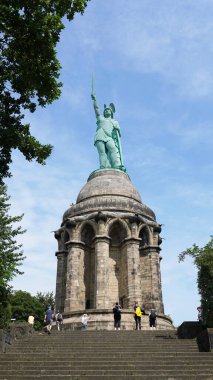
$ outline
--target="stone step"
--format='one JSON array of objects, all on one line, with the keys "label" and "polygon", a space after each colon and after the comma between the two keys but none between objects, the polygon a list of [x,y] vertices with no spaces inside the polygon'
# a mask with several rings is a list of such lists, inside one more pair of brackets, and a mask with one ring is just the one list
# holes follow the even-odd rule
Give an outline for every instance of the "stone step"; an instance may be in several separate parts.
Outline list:
[{"label": "stone step", "polygon": [[[144,374],[142,376],[155,375],[157,380],[159,376],[170,377],[171,380],[172,376],[175,380],[176,373],[177,374],[175,370],[171,369],[144,369],[142,374],[140,369],[106,369],[95,370],[91,369],[83,370],[79,369],[75,370],[67,369],[57,371],[57,370],[53,369],[50,371],[45,369],[40,371],[38,370],[30,370],[24,369],[23,371],[13,370],[0,371],[1,380],[6,380],[9,374],[17,377],[21,376],[22,372],[25,376],[27,375],[29,379],[34,376],[46,376],[50,374],[53,376],[70,376],[72,379],[72,376],[77,376],[81,379],[82,375],[86,377],[89,375],[93,375],[100,376],[106,375],[111,376],[115,375],[120,376],[120,380],[125,376],[139,375]],[[198,380],[201,375],[212,376],[212,370],[203,369],[198,373],[197,369],[193,370],[188,370],[184,368],[178,370],[178,376],[189,375],[197,376]]]},{"label": "stone step", "polygon": [[[148,360],[150,358],[139,358],[129,357],[123,358],[109,357],[91,358],[93,359],[84,358],[84,363],[91,364],[99,364],[101,360],[101,362],[107,362],[119,364],[131,363],[141,364],[146,362],[146,365],[152,364],[154,359],[160,360],[160,363],[164,364],[168,363],[170,365],[171,363],[182,364],[188,363],[193,365],[194,363],[199,365],[203,363],[213,364],[212,356],[208,357],[199,358],[199,363],[197,358],[181,357],[183,358],[173,357],[165,358],[161,357]],[[82,363],[82,358],[72,358],[68,357],[67,359],[63,358],[59,358],[57,357],[54,361],[54,358],[40,358],[39,361],[37,357],[36,357],[30,359],[30,363],[35,364],[46,363],[47,366],[60,366],[62,362],[64,366],[68,363],[74,365],[78,365]],[[29,364],[29,358],[24,358],[24,361],[20,356],[20,359],[8,359],[0,358],[1,360],[0,364],[0,368],[5,365],[14,366],[20,365]]]},{"label": "stone step", "polygon": [[[143,350],[149,349],[157,349],[162,348],[162,350],[174,348],[175,349],[181,349],[185,347],[188,349],[192,348],[193,350],[194,348],[198,349],[197,343],[193,344],[173,344],[175,345],[169,344],[148,344],[146,345],[142,343],[136,344],[132,344],[116,342],[112,343],[106,343],[100,342],[96,344],[94,344],[91,342],[83,342],[79,341],[78,343],[76,342],[70,342],[69,344],[65,344],[57,345],[57,341],[56,343],[52,342],[45,342],[42,344],[34,344],[35,350],[37,347],[37,350],[41,349],[45,347],[52,349],[57,346],[59,350],[63,347],[66,348],[64,349],[69,348],[69,349],[74,347],[77,348],[76,346],[80,344],[82,349],[86,349],[88,346],[94,347],[94,349],[99,349],[103,347],[111,349],[120,347],[122,349],[123,349],[128,346],[131,349],[135,349],[135,348]],[[19,349],[23,347],[23,345],[18,344],[14,344],[13,347],[17,349]],[[27,348],[32,348],[32,344],[25,344],[24,342],[24,348],[29,349]]]},{"label": "stone step", "polygon": [[[70,340],[75,341],[75,342],[80,340],[84,341],[88,341],[89,340],[93,342],[98,342],[101,340],[100,339],[105,342],[115,341],[124,342],[138,342],[143,341],[147,343],[148,342],[163,342],[168,343],[166,342],[176,343],[185,341],[186,342],[192,342],[197,340],[190,339],[186,339],[166,338],[157,338],[152,337],[145,339],[142,335],[137,337],[119,337],[119,336],[107,338],[87,337],[83,336],[83,333],[81,336],[77,337],[56,336],[51,333],[50,335],[44,335],[40,337],[36,338],[35,337],[33,341],[40,342],[42,337],[43,340],[48,340],[59,341],[61,340],[69,342]],[[24,339],[24,341],[29,342],[30,342],[33,337],[32,338]]]},{"label": "stone step", "polygon": [[68,344],[80,342],[86,343],[89,342],[95,344],[100,344],[100,341],[104,343],[111,344],[115,343],[142,344],[144,345],[148,344],[155,345],[159,344],[166,345],[170,344],[171,345],[192,345],[196,344],[196,340],[190,339],[181,340],[175,339],[152,339],[144,340],[142,336],[138,339],[118,339],[120,338],[112,339],[101,339],[103,338],[96,339],[90,338],[92,339],[82,337],[76,338],[70,337],[64,338],[66,337],[55,337],[51,335],[47,336],[43,336],[38,339],[33,339],[33,337],[27,340],[18,340],[13,343],[21,345],[23,341],[26,344],[31,344],[32,340],[38,344],[43,344],[43,342],[49,343],[50,342],[61,344]]},{"label": "stone step", "polygon": [[[153,351],[157,351],[162,350],[160,351],[181,350],[193,350],[198,351],[198,345],[178,345],[180,344],[174,345],[145,345],[139,344],[135,345],[113,344],[104,344],[100,343],[96,345],[89,342],[83,343],[78,341],[78,345],[80,344],[82,351],[88,351],[88,346],[93,348],[94,351],[105,350],[112,350],[118,351],[118,349],[123,351],[128,350]],[[45,343],[41,345],[34,345],[34,347],[31,345],[24,345],[22,352],[28,352],[29,350],[33,350],[37,352],[41,350],[47,349],[49,351],[54,350],[56,346],[55,344],[51,344]],[[77,344],[71,343],[68,345],[57,345],[57,350],[65,349],[79,350]],[[23,347],[20,345],[14,345],[12,349],[17,351]]]},{"label": "stone step", "polygon": [[[154,331],[150,332],[146,332],[141,330],[135,331],[101,331],[103,332],[97,331],[60,331],[60,332],[52,330],[51,335],[56,337],[61,336],[63,337],[70,336],[78,338],[84,336],[84,337],[95,338],[99,339],[101,337],[103,340],[104,338],[109,339],[117,337],[125,339],[128,338],[135,338],[143,336],[144,339],[151,339],[149,338],[158,339],[178,339],[177,335],[175,334],[169,334],[156,332]],[[42,336],[47,336],[48,334],[44,332],[40,332],[38,333],[36,332],[32,335],[34,338]],[[23,339],[27,339],[29,338],[25,338]]]},{"label": "stone step", "polygon": [[[36,338],[31,337],[27,339],[23,339],[24,342],[31,342],[33,338],[35,342],[48,341],[52,340],[53,341],[58,341],[58,342],[62,341],[66,342],[73,341],[75,342],[80,341],[91,341],[95,343],[99,343],[101,339],[104,342],[110,342],[114,341],[119,342],[127,342],[131,343],[138,342],[142,342],[142,341],[146,343],[151,342],[157,342],[155,343],[161,342],[166,344],[169,343],[175,344],[176,343],[184,343],[196,342],[196,340],[194,339],[185,339],[155,338],[149,338],[145,339],[142,335],[140,337],[134,338],[135,337],[130,338],[126,337],[126,338],[115,336],[117,337],[106,338],[102,338],[86,337],[82,335],[78,337],[75,337],[55,336],[52,334],[48,335],[46,335]],[[21,340],[17,340],[18,343]]]},{"label": "stone step", "polygon": [[105,362],[89,362],[83,363],[79,361],[78,363],[68,363],[70,362],[62,363],[45,363],[47,362],[36,363],[36,369],[35,367],[35,363],[12,363],[9,365],[0,365],[0,374],[6,370],[9,371],[18,371],[22,370],[27,371],[31,370],[32,371],[47,371],[51,370],[58,371],[69,371],[67,370],[76,371],[80,370],[83,371],[92,370],[94,371],[99,370],[103,370],[108,371],[110,367],[110,371],[125,370],[156,370],[156,371],[171,370],[178,372],[184,369],[187,369],[187,371],[198,371],[200,372],[205,371],[213,373],[213,363],[188,363],[187,361],[183,363],[155,363],[151,362],[147,363],[140,362],[138,363],[126,361],[125,363],[112,363],[111,361]]},{"label": "stone step", "polygon": [[[122,352],[121,351],[103,350],[93,351],[88,350],[88,351],[81,352],[83,358],[87,357],[87,355],[91,354],[95,356],[109,356],[124,357],[128,356],[139,357],[144,358],[151,355],[153,357],[181,356],[184,356],[187,352],[187,356],[195,356],[199,357],[207,355],[212,355],[212,353],[204,352],[183,350],[179,351],[159,351],[161,350],[155,351],[148,350],[146,351],[138,351],[136,352],[132,350],[126,350]],[[25,352],[24,355],[27,358],[33,357],[35,354],[37,358],[44,356],[47,357],[55,357],[55,351],[53,350],[49,352],[46,348],[41,351],[35,353],[32,349],[31,353],[30,351]],[[69,351],[60,351],[62,350],[57,351],[58,358],[69,357],[77,357],[80,351],[74,349]],[[12,350],[8,351],[6,355],[12,357],[23,357],[23,352],[19,350],[17,351]]]},{"label": "stone step", "polygon": [[[79,354],[81,352],[81,356],[86,358],[89,354],[89,357],[98,356],[102,355],[101,356],[109,354],[112,355],[117,355],[118,351],[118,348],[117,351],[115,348],[111,349],[109,348],[105,348],[101,350],[96,349],[96,350],[91,346],[88,345],[87,349],[81,349],[81,351],[80,351],[76,349],[72,349],[70,355],[71,356],[75,356]],[[150,349],[146,351],[146,353],[155,354],[153,353],[161,355],[163,353],[169,354],[172,351],[174,355],[175,354],[180,353],[187,355],[191,353],[192,354],[198,352],[198,349],[190,349],[190,350],[183,347],[182,349],[172,350],[162,351],[160,348],[153,350]],[[46,356],[54,356],[56,350],[52,349],[43,348],[43,350],[36,350],[30,349],[25,351],[25,350],[22,351],[22,355],[29,355],[30,353],[36,355],[42,354]],[[127,347],[124,348],[126,349],[119,349],[120,350],[120,354],[122,355],[126,353],[130,355],[134,353],[134,349],[131,349]],[[142,357],[144,353],[143,351],[138,350],[139,355]],[[19,355],[19,350],[15,351],[13,350],[13,354]]]},{"label": "stone step", "polygon": [[[124,338],[127,337],[131,337],[135,336],[135,337],[143,335],[145,339],[146,338],[152,337],[161,338],[170,338],[174,339],[178,338],[177,334],[172,334],[158,333],[154,332],[146,333],[145,331],[141,330],[124,331],[120,330],[121,331],[102,331],[102,335],[100,331],[93,331],[95,332],[87,331],[63,331],[51,330],[51,334],[55,336],[67,336],[69,335],[75,337],[83,336],[96,337],[106,337],[104,338],[111,337],[120,336]],[[30,335],[33,336],[41,336],[48,335],[47,332],[43,331],[41,332],[34,332]]]},{"label": "stone step", "polygon": [[[198,360],[204,361],[206,360],[213,361],[213,356],[211,352],[201,352],[193,353],[190,355],[186,355],[186,352],[174,353],[169,352],[167,353],[156,353],[148,352],[144,354],[129,352],[122,353],[100,352],[94,355],[93,353],[89,352],[81,357],[85,361],[90,362],[88,361],[107,360],[115,360],[124,361],[128,358],[131,360],[139,361],[160,360],[168,361],[172,360],[183,361],[187,357],[187,360],[195,361]],[[24,354],[20,353],[14,354],[6,354],[0,355],[0,363],[6,361],[8,362],[13,361],[30,361],[34,360],[37,361],[43,360],[55,361],[55,352],[50,355],[46,354],[33,354],[35,353],[28,354]],[[57,354],[57,360],[66,362],[72,360],[73,362],[79,360],[79,351],[74,354],[72,353],[64,353]]]},{"label": "stone step", "polygon": [[[67,336],[69,337],[63,336],[56,336],[52,334],[48,335],[44,335],[36,338],[31,337],[27,339],[26,338],[21,341],[27,342],[31,342],[33,338],[34,342],[48,341],[53,340],[51,341],[56,341],[61,342],[59,341],[67,342],[72,341],[76,342],[80,340],[81,341],[91,341],[95,343],[96,343],[100,342],[100,338],[102,342],[110,342],[114,341],[119,342],[127,342],[131,343],[138,342],[143,342],[147,343],[150,342],[154,342],[158,343],[159,342],[167,344],[168,343],[173,343],[171,344],[180,343],[189,343],[196,342],[196,340],[194,339],[184,339],[162,338],[152,337],[145,339],[144,339],[143,335],[140,336],[136,338],[136,337],[129,338],[127,337],[119,337],[119,336],[107,338],[98,337],[86,337],[82,334],[81,336],[77,337]],[[21,340],[17,340],[18,343]]]},{"label": "stone step", "polygon": [[[141,352],[150,351],[154,352],[161,351],[181,351],[185,350],[192,351],[198,351],[198,347],[195,345],[173,345],[175,346],[166,345],[165,347],[161,346],[157,346],[149,345],[151,346],[129,345],[104,345],[100,344],[96,346],[93,345],[88,342],[84,346],[81,341],[77,343],[80,344],[82,353],[88,350],[88,347],[92,347],[94,351],[116,351],[120,350],[125,351],[137,350]],[[12,347],[9,351],[18,351],[22,348],[22,352],[29,352],[29,350],[37,352],[41,351],[42,353],[46,350],[50,352],[56,348],[56,345],[52,345],[44,344],[40,346],[24,346],[23,348],[19,345]],[[57,346],[57,350],[59,351],[62,349],[66,350],[67,349],[74,351],[78,351],[80,347],[76,347],[76,344]]]},{"label": "stone step", "polygon": [[[101,380],[99,375],[94,374],[83,376],[84,375],[79,376],[61,375],[63,376],[53,374],[29,376],[24,374],[20,376],[15,374],[16,375],[8,375],[2,380],[33,380],[37,379],[44,380],[49,380],[53,379],[60,380]],[[112,374],[114,375],[101,375],[101,379],[106,380],[119,380],[123,379],[128,380],[156,380],[156,375],[141,374],[123,375],[121,376]],[[158,374],[157,380],[211,380],[213,379],[212,375],[203,374],[195,375],[184,375],[186,374],[172,376],[168,375],[162,375]]]},{"label": "stone step", "polygon": [[47,380],[57,378],[57,380],[103,380],[127,380],[132,379],[161,380],[189,380],[213,380],[213,353],[199,352],[196,339],[179,340],[175,334],[157,331],[92,331],[67,331],[61,332],[53,331],[50,336],[45,333],[36,333],[29,337],[15,341],[6,354],[0,354],[0,380],[32,380],[36,379]]},{"label": "stone step", "polygon": [[[129,338],[134,339],[139,339],[142,335],[144,339],[178,339],[177,335],[171,335],[157,334],[153,332],[149,334],[145,334],[144,331],[131,331],[127,333],[123,331],[119,331],[107,332],[107,334],[103,334],[103,335],[98,332],[91,334],[91,332],[85,331],[73,332],[65,331],[67,332],[57,331],[53,331],[52,329],[51,334],[52,336],[57,337],[61,336],[64,337],[69,337],[76,338],[83,337],[92,339],[92,338],[96,339],[100,339],[100,337],[103,339],[109,339],[118,337],[120,339],[125,339]],[[35,337],[33,338],[38,338],[42,336],[48,336],[48,334],[44,332],[41,333],[35,333],[30,336],[31,339],[31,336]],[[28,339],[29,337],[27,337],[23,339]]]},{"label": "stone step", "polygon": [[[47,339],[39,340],[34,340],[35,344],[41,345],[44,343],[51,344],[49,343],[56,344],[54,343],[61,345],[65,344],[69,345],[74,343],[76,344],[80,342],[85,344],[86,343],[91,343],[95,345],[100,345],[101,341],[102,345],[106,343],[109,344],[127,344],[134,345],[138,344],[146,346],[147,344],[153,346],[158,345],[160,344],[164,346],[171,345],[197,345],[197,342],[192,340],[183,342],[182,341],[174,340],[175,341],[170,340],[164,341],[166,340],[157,340],[159,341],[153,340],[149,340],[145,341],[144,339],[128,341],[130,340],[120,340],[116,339],[112,340],[102,340],[100,339],[96,341],[91,339],[91,340],[78,339],[74,340],[64,339],[59,340],[55,339],[50,336],[49,337],[47,341]],[[19,342],[21,341],[16,341],[13,345],[21,346],[23,345]],[[22,341],[27,345],[31,345],[31,341]]]},{"label": "stone step", "polygon": [[13,350],[18,350],[23,348],[23,350],[27,351],[31,349],[38,351],[46,349],[50,351],[55,349],[56,345],[59,352],[63,347],[64,350],[69,349],[78,350],[77,344],[80,345],[82,350],[87,350],[88,346],[93,348],[95,351],[104,349],[107,350],[118,350],[118,348],[124,351],[128,349],[131,350],[148,351],[147,350],[151,351],[155,351],[162,350],[162,351],[181,350],[185,349],[188,350],[193,350],[198,351],[198,345],[196,344],[187,345],[181,344],[169,345],[171,344],[163,345],[158,345],[150,344],[146,345],[142,344],[129,344],[125,343],[119,344],[116,343],[112,344],[103,343],[95,344],[88,342],[83,342],[73,343],[61,345],[57,345],[57,343],[44,342],[43,344],[34,344],[34,348],[32,345],[24,344],[24,348],[21,344],[10,347],[10,351]]},{"label": "stone step", "polygon": [[[41,337],[33,340],[33,341],[38,343],[43,342],[51,342],[49,341],[56,342],[61,342],[65,343],[74,342],[80,342],[78,341],[85,342],[94,342],[92,343],[97,344],[101,341],[106,343],[115,342],[121,342],[131,344],[135,344],[135,342],[140,343],[148,344],[149,343],[154,344],[158,344],[159,342],[166,345],[167,344],[191,344],[196,343],[196,340],[192,340],[164,339],[158,339],[160,338],[153,339],[149,339],[145,340],[142,336],[137,339],[133,338],[134,339],[127,339],[129,338],[124,339],[120,338],[120,340],[118,337],[110,339],[101,339],[103,338],[96,339],[92,338],[90,339],[88,338],[86,339],[82,336],[78,338],[68,337],[56,337],[51,334],[51,335]],[[23,340],[23,342],[27,343],[31,343],[33,338],[31,338],[27,340]],[[16,343],[20,342],[19,339]]]},{"label": "stone step", "polygon": [[[39,367],[41,366],[50,367],[58,367],[63,366],[61,367],[70,366],[78,366],[82,364],[82,360],[68,361],[55,361],[57,360],[39,362],[35,360],[30,361],[19,361],[15,362],[7,361],[1,361],[0,365],[0,369],[5,368],[6,365],[9,368],[19,368],[24,366],[28,367],[29,366],[33,366],[35,365]],[[119,365],[117,366],[126,365],[127,361],[129,365],[140,365],[142,364],[148,366],[153,366],[153,360],[147,361],[149,360],[136,360],[132,359],[124,360],[123,361],[109,358],[103,358],[103,360],[84,361],[84,364],[88,366],[96,366],[100,364],[105,364],[106,362],[108,366]],[[194,365],[192,366],[208,365],[213,366],[212,358],[209,358],[209,360],[199,360],[199,364],[196,360],[191,360],[191,361],[187,359],[183,360],[161,360],[155,362],[154,365],[159,365],[159,364],[171,366],[178,365]]]}]

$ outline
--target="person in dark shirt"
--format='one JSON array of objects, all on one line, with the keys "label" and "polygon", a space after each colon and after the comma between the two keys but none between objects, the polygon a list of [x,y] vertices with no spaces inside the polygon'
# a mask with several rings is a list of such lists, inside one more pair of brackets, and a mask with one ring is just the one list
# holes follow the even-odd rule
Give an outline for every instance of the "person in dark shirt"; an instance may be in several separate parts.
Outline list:
[{"label": "person in dark shirt", "polygon": [[116,330],[120,330],[121,320],[121,307],[118,303],[117,301],[113,309],[114,319],[114,329]]},{"label": "person in dark shirt", "polygon": [[52,311],[51,306],[49,306],[45,313],[44,321],[46,324],[46,326],[48,334],[52,333],[51,332],[52,325],[54,314],[53,309]]},{"label": "person in dark shirt", "polygon": [[149,317],[150,329],[156,329],[157,323],[157,317],[155,309],[151,309],[151,313],[150,311]]}]

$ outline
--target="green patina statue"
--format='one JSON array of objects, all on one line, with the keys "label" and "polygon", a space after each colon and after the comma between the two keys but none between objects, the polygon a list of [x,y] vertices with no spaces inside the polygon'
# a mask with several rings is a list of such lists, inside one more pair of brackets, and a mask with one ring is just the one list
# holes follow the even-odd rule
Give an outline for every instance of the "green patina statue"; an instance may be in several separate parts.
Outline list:
[{"label": "green patina statue", "polygon": [[102,116],[97,103],[96,97],[92,88],[92,93],[91,95],[93,102],[95,113],[97,120],[97,127],[95,136],[94,143],[98,150],[100,163],[100,169],[105,169],[110,168],[117,169],[121,170],[125,172],[126,170],[123,164],[121,147],[120,140],[120,130],[119,123],[112,117],[115,112],[115,108],[113,102],[108,106],[104,105],[104,111]]}]

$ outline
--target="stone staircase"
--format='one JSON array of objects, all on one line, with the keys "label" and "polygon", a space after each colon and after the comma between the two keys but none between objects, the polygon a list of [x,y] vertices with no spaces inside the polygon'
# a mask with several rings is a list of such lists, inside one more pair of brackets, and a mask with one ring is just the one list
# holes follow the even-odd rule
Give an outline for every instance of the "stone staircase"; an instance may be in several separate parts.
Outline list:
[{"label": "stone staircase", "polygon": [[199,352],[195,339],[178,339],[175,331],[76,331],[60,331],[52,331],[51,335],[35,333],[31,336],[16,340],[9,348],[5,354],[0,354],[0,380],[32,380],[36,379],[47,380],[53,379],[64,380],[95,380],[102,379],[106,380],[139,379],[155,380],[198,379],[213,380],[213,352]]}]

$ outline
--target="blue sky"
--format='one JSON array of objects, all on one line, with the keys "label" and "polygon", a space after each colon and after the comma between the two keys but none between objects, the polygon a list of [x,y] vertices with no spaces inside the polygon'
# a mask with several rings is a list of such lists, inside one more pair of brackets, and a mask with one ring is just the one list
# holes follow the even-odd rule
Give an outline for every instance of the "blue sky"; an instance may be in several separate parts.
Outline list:
[{"label": "blue sky", "polygon": [[51,232],[60,226],[63,213],[76,198],[91,172],[98,168],[98,155],[93,143],[96,126],[90,95],[92,70],[95,74],[95,91],[99,104],[114,102],[116,109],[115,117],[120,123],[124,162],[131,180],[141,195],[143,202],[155,211],[158,223],[163,224],[162,263],[161,270],[165,313],[171,315],[176,326],[187,320],[197,320],[197,307],[200,301],[196,283],[196,269],[190,259],[178,264],[178,254],[195,242],[203,247],[212,235],[212,208],[213,204],[212,179],[213,165],[212,156],[213,130],[212,126],[213,112],[213,25],[212,20],[213,0],[107,0],[91,0],[83,16],[78,15],[72,23],[67,22],[57,49],[61,66],[62,96],[54,104],[26,116],[26,122],[32,123],[32,132],[41,142],[54,144],[53,153],[45,166],[26,162],[20,153],[14,152],[12,169],[13,177],[7,180],[8,192],[11,196],[11,215],[24,214],[22,226],[28,230],[21,238],[26,259],[23,266],[25,274],[16,278],[13,283],[14,289],[22,289],[34,294],[38,291],[55,291],[57,243]]}]

